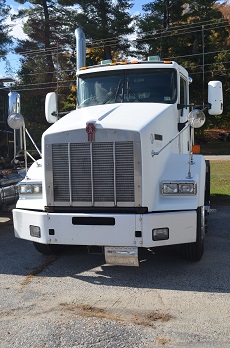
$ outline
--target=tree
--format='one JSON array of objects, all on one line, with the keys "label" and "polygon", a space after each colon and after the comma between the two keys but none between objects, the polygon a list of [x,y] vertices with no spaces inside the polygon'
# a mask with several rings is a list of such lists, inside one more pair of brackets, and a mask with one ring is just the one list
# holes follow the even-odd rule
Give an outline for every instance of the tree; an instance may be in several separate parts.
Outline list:
[{"label": "tree", "polygon": [[10,10],[10,7],[6,5],[6,0],[0,0],[0,59],[5,59],[5,55],[7,54],[9,45],[12,44],[12,38],[11,38],[9,33],[10,29],[10,26],[6,24],[6,19],[8,18]]},{"label": "tree", "polygon": [[137,49],[137,53],[145,55],[160,55],[162,58],[171,56],[177,52],[177,47],[175,44],[175,40],[172,40],[172,35],[175,35],[176,29],[172,33],[171,28],[179,25],[185,22],[184,5],[184,1],[182,0],[177,1],[173,0],[166,0],[162,1],[158,0],[150,2],[143,6],[143,15],[139,17],[137,22],[138,26]]},{"label": "tree", "polygon": [[215,117],[213,124],[215,126],[217,125],[220,129],[220,126],[229,130],[230,128],[230,104],[229,100],[230,82],[230,68],[229,70],[230,62],[230,56],[229,52],[230,42],[230,31],[229,27],[230,17],[230,7],[229,0],[225,2],[220,4],[220,3],[215,4],[215,8],[221,12],[225,21],[225,30],[227,31],[228,35],[226,39],[226,47],[220,52],[215,56],[215,62],[212,68],[212,75],[220,78],[223,83],[224,87],[224,112],[219,119]]},{"label": "tree", "polygon": [[23,29],[24,33],[28,36],[27,40],[18,41],[18,45],[16,49],[17,52],[25,52],[33,46],[34,50],[43,50],[44,62],[43,71],[47,72],[46,80],[47,82],[55,80],[55,71],[57,68],[55,61],[55,57],[53,53],[59,50],[59,55],[61,50],[65,50],[66,48],[74,50],[74,30],[73,26],[75,22],[75,15],[72,9],[61,6],[58,2],[51,0],[15,0],[21,4],[28,2],[33,6],[28,9],[21,10],[12,18],[28,18],[24,25]]},{"label": "tree", "polygon": [[77,23],[85,32],[87,39],[91,40],[93,48],[97,47],[97,52],[98,60],[105,59],[112,59],[112,57],[118,55],[122,56],[124,54],[127,56],[129,52],[130,45],[126,36],[134,32],[133,19],[129,12],[132,6],[131,2],[126,0],[119,0],[115,1],[109,0],[80,0],[76,2],[80,5],[80,10],[77,16]]},{"label": "tree", "polygon": [[[187,36],[188,44],[188,48],[190,52],[190,56],[186,57],[183,60],[184,65],[188,68],[193,79],[193,83],[191,86],[191,90],[195,97],[195,102],[199,103],[203,101],[207,100],[206,87],[209,80],[222,80],[224,83],[224,71],[221,67],[221,63],[224,51],[228,47],[227,40],[228,34],[226,30],[226,24],[224,21],[223,15],[217,6],[217,1],[209,0],[197,0],[195,1],[190,1],[187,8],[188,16],[188,22],[191,26],[191,29]],[[207,120],[206,127],[210,126],[214,119],[213,117],[208,117]]]},{"label": "tree", "polygon": [[[44,104],[45,96],[49,91],[58,90],[60,104],[63,104],[65,96],[69,93],[71,80],[73,80],[75,59],[73,59],[75,46],[74,40],[73,29],[69,23],[75,23],[73,11],[68,8],[64,8],[55,1],[49,0],[29,0],[31,7],[19,11],[12,19],[20,18],[27,19],[23,27],[24,33],[28,35],[26,40],[18,40],[16,50],[20,55],[21,67],[18,72],[19,79],[17,89],[21,92],[22,106],[22,112],[25,117],[28,126],[35,122],[37,127],[33,127],[33,136],[39,141],[41,134],[47,126],[44,115]],[[17,0],[18,3],[24,4],[27,0]]]},{"label": "tree", "polygon": [[[58,92],[59,108],[60,111],[66,111],[73,108],[76,89],[73,85],[75,82],[75,42],[74,31],[77,27],[81,26],[85,32],[87,38],[91,40],[92,46],[88,53],[88,60],[94,63],[101,59],[104,51],[104,58],[109,58],[112,53],[128,51],[129,44],[122,36],[133,32],[131,24],[132,19],[128,12],[128,10],[131,6],[129,1],[121,0],[117,0],[116,3],[112,0],[74,1],[76,0],[15,0],[22,4],[28,2],[31,7],[19,11],[13,18],[23,18],[25,22],[23,29],[28,38],[24,40],[18,40],[16,52],[20,54],[21,66],[20,70],[18,71],[19,83],[17,87],[21,94],[22,104],[22,110],[27,122],[35,122],[43,128],[47,127],[44,116],[44,100],[47,92],[55,90]],[[104,49],[101,48],[101,39]],[[122,37],[122,40],[118,39],[113,38]],[[33,111],[36,104],[36,112]],[[108,40],[112,37],[112,41]]]},{"label": "tree", "polygon": [[[228,85],[229,76],[228,72],[229,50],[229,37],[227,28],[229,23],[224,20],[223,15],[223,9],[226,4],[221,5],[216,1],[211,0],[181,1],[166,0],[166,1],[155,0],[143,6],[143,10],[144,14],[138,19],[139,27],[137,41],[137,52],[146,55],[158,54],[163,58],[168,58],[175,60],[186,68],[193,79],[191,87],[192,101],[197,104],[207,101],[207,84],[209,80],[221,80],[224,84],[224,91]],[[208,117],[206,127],[216,124],[218,117]],[[225,103],[225,109],[228,110],[226,106],[227,97]]]}]

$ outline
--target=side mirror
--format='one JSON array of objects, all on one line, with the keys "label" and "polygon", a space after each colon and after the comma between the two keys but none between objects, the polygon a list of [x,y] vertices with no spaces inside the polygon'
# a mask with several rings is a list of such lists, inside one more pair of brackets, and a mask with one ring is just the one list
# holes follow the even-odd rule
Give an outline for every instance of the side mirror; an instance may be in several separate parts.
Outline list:
[{"label": "side mirror", "polygon": [[188,121],[192,128],[199,128],[203,126],[205,122],[205,116],[202,110],[195,109],[191,111],[188,116]]},{"label": "side mirror", "polygon": [[57,115],[58,113],[57,99],[57,95],[55,92],[51,92],[46,95],[45,104],[45,113],[46,119],[48,123],[55,123],[58,119]]},{"label": "side mirror", "polygon": [[212,115],[218,115],[222,114],[223,110],[223,98],[222,83],[219,81],[210,81],[208,84],[208,103],[212,104],[211,105],[211,107],[208,111],[209,114]]},{"label": "side mirror", "polygon": [[8,111],[8,115],[14,114],[16,113],[20,113],[20,94],[16,92],[11,92],[8,94],[9,102]]},{"label": "side mirror", "polygon": [[15,130],[18,129],[22,128],[22,127],[24,124],[24,120],[23,116],[19,113],[15,113],[17,112],[10,114],[8,117],[7,122],[10,128],[15,129]]}]

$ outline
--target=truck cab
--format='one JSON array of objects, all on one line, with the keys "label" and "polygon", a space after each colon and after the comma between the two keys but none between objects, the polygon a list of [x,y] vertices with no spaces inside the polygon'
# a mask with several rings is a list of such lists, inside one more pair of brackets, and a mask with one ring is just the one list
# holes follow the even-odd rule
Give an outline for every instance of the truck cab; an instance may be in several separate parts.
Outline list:
[{"label": "truck cab", "polygon": [[[75,110],[60,118],[57,107],[57,96],[53,92],[47,95],[45,108],[48,122],[55,123],[43,134],[42,141],[43,155],[39,165],[35,164],[30,168],[25,179],[20,184],[20,197],[16,208],[13,212],[15,233],[17,237],[31,240],[39,252],[46,253],[57,251],[61,245],[77,245],[100,246],[104,249],[106,263],[112,264],[138,265],[138,249],[180,244],[186,258],[196,261],[201,259],[204,248],[206,203],[205,196],[207,189],[207,165],[202,155],[192,156],[193,128],[204,123],[204,115],[201,110],[190,112],[189,91],[190,80],[187,71],[175,62],[149,58],[148,61],[118,62],[105,62],[98,66],[80,66],[77,72],[77,105]],[[209,87],[213,94],[219,98],[218,105],[210,102],[209,111],[214,106],[222,113],[221,85],[216,81]],[[219,91],[214,93],[213,88]]]}]

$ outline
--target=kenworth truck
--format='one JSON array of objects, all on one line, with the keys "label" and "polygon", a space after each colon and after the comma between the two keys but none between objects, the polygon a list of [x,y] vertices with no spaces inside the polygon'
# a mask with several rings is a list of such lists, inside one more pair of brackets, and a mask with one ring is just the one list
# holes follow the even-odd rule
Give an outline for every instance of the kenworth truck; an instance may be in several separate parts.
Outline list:
[{"label": "kenworth truck", "polygon": [[24,161],[23,156],[21,158],[19,153],[21,148],[22,132],[20,129],[16,130],[12,130],[7,123],[8,115],[15,112],[20,112],[20,95],[16,92],[11,92],[9,88],[4,84],[13,81],[12,78],[4,77],[6,78],[0,78],[0,210],[8,210],[15,204],[18,198],[18,192],[17,183],[22,180],[25,175]]},{"label": "kenworth truck", "polygon": [[57,97],[54,92],[47,95],[45,109],[47,121],[54,123],[42,136],[42,159],[34,163],[29,169],[25,179],[20,184],[20,197],[13,212],[15,236],[32,241],[39,252],[46,254],[57,252],[62,245],[73,245],[100,246],[105,254],[105,261],[109,264],[138,265],[138,248],[152,248],[171,245],[180,245],[184,255],[190,260],[197,261],[201,259],[204,248],[205,226],[205,217],[209,210],[209,167],[202,155],[192,153],[194,129],[203,125],[205,119],[202,111],[206,106],[210,114],[221,114],[223,109],[222,86],[218,81],[210,82],[208,88],[209,92],[208,103],[196,110],[189,100],[189,85],[191,81],[186,70],[175,62],[168,60],[162,61],[157,57],[150,57],[147,61],[117,62],[104,61],[98,66],[85,66],[85,37],[81,29],[77,29],[77,108],[61,118],[57,108]]}]

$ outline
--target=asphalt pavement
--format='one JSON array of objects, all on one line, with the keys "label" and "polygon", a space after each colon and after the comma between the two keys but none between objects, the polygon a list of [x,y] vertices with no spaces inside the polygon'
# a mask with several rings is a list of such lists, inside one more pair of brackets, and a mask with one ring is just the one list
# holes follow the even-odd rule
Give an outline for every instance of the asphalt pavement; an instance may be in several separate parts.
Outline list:
[{"label": "asphalt pavement", "polygon": [[94,347],[107,348],[122,347],[126,348],[179,347],[225,348],[230,346],[230,266],[229,261],[230,239],[230,206],[218,206],[211,209],[208,232],[205,241],[205,252],[201,261],[197,263],[190,262],[183,259],[177,247],[163,248],[140,251],[140,267],[121,267],[105,265],[103,254],[88,254],[86,248],[78,247],[66,247],[60,256],[45,256],[38,253],[30,242],[16,239],[13,234],[12,219],[6,214],[0,218],[0,348],[54,348],[58,347],[69,348],[85,348]]}]

